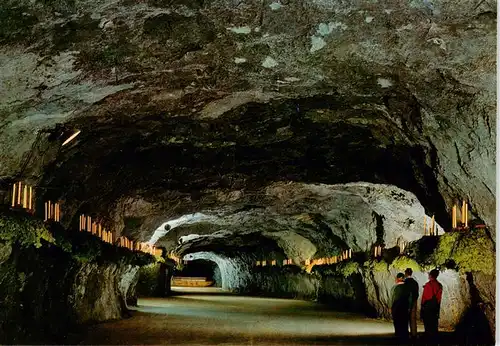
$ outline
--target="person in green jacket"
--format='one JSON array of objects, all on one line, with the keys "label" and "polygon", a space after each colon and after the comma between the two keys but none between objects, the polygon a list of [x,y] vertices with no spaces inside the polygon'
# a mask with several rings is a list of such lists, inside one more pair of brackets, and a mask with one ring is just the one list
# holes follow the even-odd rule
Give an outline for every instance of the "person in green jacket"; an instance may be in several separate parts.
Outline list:
[{"label": "person in green jacket", "polygon": [[403,343],[406,342],[409,336],[409,332],[408,328],[409,324],[409,320],[410,300],[411,300],[409,287],[405,283],[405,275],[402,273],[398,273],[396,277],[396,283],[392,290],[391,310],[392,314],[393,322],[395,330],[395,334],[399,341]]}]

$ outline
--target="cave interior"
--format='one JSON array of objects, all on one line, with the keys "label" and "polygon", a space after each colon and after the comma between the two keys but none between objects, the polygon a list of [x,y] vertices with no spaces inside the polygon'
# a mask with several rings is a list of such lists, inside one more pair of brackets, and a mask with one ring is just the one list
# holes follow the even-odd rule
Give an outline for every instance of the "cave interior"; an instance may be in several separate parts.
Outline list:
[{"label": "cave interior", "polygon": [[[60,341],[65,328],[125,317],[141,297],[172,297],[171,281],[177,277],[204,277],[219,289],[233,294],[319,301],[333,311],[352,311],[390,320],[390,294],[396,273],[412,268],[421,290],[431,269],[438,268],[444,289],[440,328],[455,332],[461,340],[495,333],[496,155],[496,5],[491,1],[413,1],[347,2],[311,1],[93,0],[7,0],[0,4],[0,151],[0,325],[3,332],[0,342]],[[82,232],[82,215],[89,216],[112,234],[106,243],[90,232]],[[32,208],[15,202],[17,182],[33,187]],[[58,202],[59,217],[47,220],[46,201]],[[120,247],[120,236],[156,252]],[[467,207],[467,226],[464,221],[464,200]]]}]

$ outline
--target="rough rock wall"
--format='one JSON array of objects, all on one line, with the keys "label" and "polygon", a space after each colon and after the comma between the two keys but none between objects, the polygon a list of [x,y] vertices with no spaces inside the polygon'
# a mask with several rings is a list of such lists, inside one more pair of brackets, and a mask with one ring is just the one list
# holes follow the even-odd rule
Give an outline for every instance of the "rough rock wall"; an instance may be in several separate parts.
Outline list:
[{"label": "rough rock wall", "polygon": [[139,266],[129,265],[122,267],[122,271],[119,275],[120,280],[118,286],[120,293],[121,297],[123,297],[127,306],[129,303],[129,299],[135,297],[136,287],[138,281],[139,273]]},{"label": "rough rock wall", "polygon": [[[363,312],[370,316],[378,316],[375,311],[373,301],[371,301],[367,295],[367,288],[365,288],[365,278],[358,273],[356,273],[347,277],[340,275],[321,275],[319,282],[319,287],[317,300],[340,310]],[[365,273],[367,276],[369,273]]]},{"label": "rough rock wall", "polygon": [[215,266],[214,268],[214,272],[213,279],[215,288],[216,287],[222,287],[222,278],[220,270],[218,266]]},{"label": "rough rock wall", "polygon": [[95,322],[121,318],[126,310],[126,302],[127,292],[138,270],[137,266],[113,264],[113,263],[108,264],[86,263],[78,268],[73,278],[73,283],[70,289],[70,294],[68,298],[71,308],[75,310],[76,323],[81,324],[91,322]]},{"label": "rough rock wall", "polygon": [[319,277],[311,275],[299,270],[281,270],[277,267],[273,267],[268,270],[256,271],[254,272],[252,282],[244,289],[245,293],[253,295],[264,295],[285,298],[308,299],[316,299],[318,293],[319,281]]},{"label": "rough rock wall", "polygon": [[68,329],[77,324],[95,322],[121,318],[126,310],[125,298],[138,267],[127,264],[113,263],[97,263],[93,262],[81,263],[73,259],[57,247],[42,247],[38,249],[31,247],[22,249],[7,243],[0,243],[0,342],[7,343],[53,342],[64,343]]}]

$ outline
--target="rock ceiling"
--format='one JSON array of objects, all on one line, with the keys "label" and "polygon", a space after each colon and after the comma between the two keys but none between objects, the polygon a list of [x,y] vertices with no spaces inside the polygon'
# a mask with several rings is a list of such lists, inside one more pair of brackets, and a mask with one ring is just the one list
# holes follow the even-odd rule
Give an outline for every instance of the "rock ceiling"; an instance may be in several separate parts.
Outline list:
[{"label": "rock ceiling", "polygon": [[[402,228],[410,241],[421,224],[424,210],[446,226],[453,201],[464,198],[470,201],[473,215],[495,230],[496,3],[489,1],[306,1],[100,0],[44,1],[10,0],[0,3],[0,179],[4,192],[14,179],[28,179],[37,184],[40,198],[62,199],[66,212],[62,222],[72,224],[81,212],[98,214],[118,232],[147,241],[162,224],[196,212],[217,217],[215,221],[178,226],[179,236],[223,232],[240,227],[239,236],[249,235],[252,227],[290,253],[325,251],[333,240],[325,236],[320,222],[340,232],[342,212],[359,217],[345,234],[333,232],[350,246],[368,247],[375,228],[366,226],[374,212],[386,217],[385,241],[392,244]],[[369,185],[379,196],[363,192],[359,198],[347,199],[337,192],[364,189]],[[61,148],[61,137],[76,128],[83,132],[71,143]],[[302,213],[319,217],[308,226],[292,218]],[[403,205],[392,197],[394,190],[412,202]],[[204,247],[202,238],[193,236],[186,241]],[[162,243],[174,247],[178,239],[163,238]],[[364,197],[374,203],[369,209],[360,202]],[[331,191],[327,197],[316,190]],[[404,226],[407,219],[416,223]]]}]

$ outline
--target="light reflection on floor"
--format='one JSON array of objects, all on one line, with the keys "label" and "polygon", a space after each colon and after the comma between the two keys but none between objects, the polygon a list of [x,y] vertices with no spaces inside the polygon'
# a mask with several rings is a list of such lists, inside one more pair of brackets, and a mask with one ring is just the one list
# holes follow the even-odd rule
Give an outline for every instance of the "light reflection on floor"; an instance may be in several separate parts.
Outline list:
[{"label": "light reflection on floor", "polygon": [[89,329],[82,343],[87,344],[171,344],[195,345],[206,344],[243,345],[265,345],[358,344],[385,344],[392,343],[393,324],[383,321],[370,319],[358,314],[337,312],[332,311],[317,303],[295,300],[238,296],[225,293],[218,289],[202,288],[180,289],[180,295],[164,299],[140,299],[132,317],[128,319],[100,324]]}]

